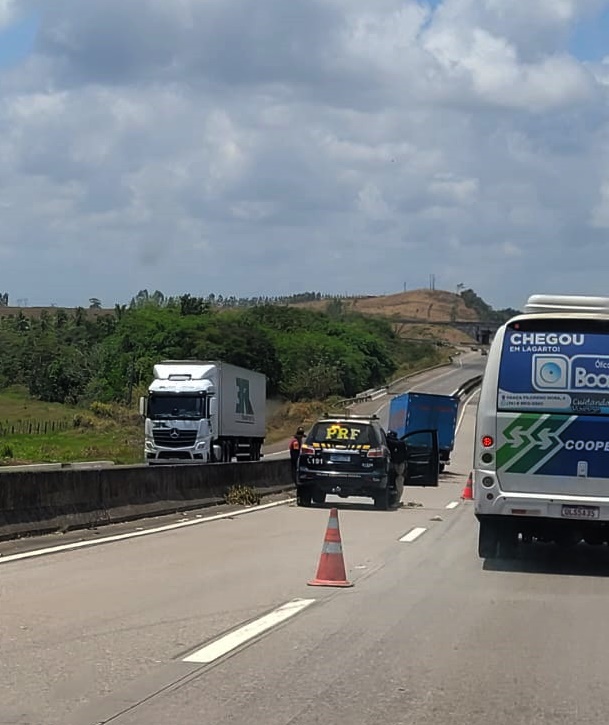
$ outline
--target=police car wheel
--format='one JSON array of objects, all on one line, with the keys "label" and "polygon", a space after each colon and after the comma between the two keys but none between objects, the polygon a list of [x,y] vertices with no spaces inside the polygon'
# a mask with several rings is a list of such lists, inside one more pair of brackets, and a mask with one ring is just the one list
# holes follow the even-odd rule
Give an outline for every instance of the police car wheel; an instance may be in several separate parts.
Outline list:
[{"label": "police car wheel", "polygon": [[312,493],[312,499],[314,503],[320,505],[325,503],[326,499],[326,495],[327,494],[322,491],[317,490]]},{"label": "police car wheel", "polygon": [[376,493],[374,499],[374,505],[376,509],[381,510],[388,510],[390,507],[390,489],[386,488]]},{"label": "police car wheel", "polygon": [[311,506],[311,493],[308,489],[303,489],[298,491],[297,496],[297,506],[303,507],[307,507]]}]

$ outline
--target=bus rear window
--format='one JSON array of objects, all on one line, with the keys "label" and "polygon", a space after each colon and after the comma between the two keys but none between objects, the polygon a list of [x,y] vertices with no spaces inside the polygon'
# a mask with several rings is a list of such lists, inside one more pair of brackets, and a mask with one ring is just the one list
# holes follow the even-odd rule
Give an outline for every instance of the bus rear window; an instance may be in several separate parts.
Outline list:
[{"label": "bus rear window", "polygon": [[593,415],[609,415],[609,324],[603,321],[578,321],[577,325],[568,324],[563,320],[535,320],[512,324],[506,329],[500,365],[497,406],[499,411],[553,413]]}]

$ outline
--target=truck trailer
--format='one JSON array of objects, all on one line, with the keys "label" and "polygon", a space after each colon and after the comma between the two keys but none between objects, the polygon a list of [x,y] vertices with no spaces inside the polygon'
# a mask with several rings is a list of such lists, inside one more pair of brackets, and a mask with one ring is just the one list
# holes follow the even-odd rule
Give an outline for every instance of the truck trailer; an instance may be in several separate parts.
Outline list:
[{"label": "truck trailer", "polygon": [[437,430],[439,451],[439,467],[441,472],[450,462],[450,458],[454,445],[459,404],[459,398],[455,396],[415,392],[408,392],[391,398],[389,412],[389,430],[395,431],[400,439],[414,430],[430,429]]}]

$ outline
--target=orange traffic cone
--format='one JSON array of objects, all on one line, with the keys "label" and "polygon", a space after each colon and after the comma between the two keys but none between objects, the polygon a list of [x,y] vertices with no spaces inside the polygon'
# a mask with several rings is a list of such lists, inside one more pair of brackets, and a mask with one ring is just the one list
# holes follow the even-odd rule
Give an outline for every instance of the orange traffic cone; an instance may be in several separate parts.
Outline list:
[{"label": "orange traffic cone", "polygon": [[464,500],[473,500],[473,481],[472,472],[468,475],[467,481],[462,493],[461,498]]},{"label": "orange traffic cone", "polygon": [[307,583],[311,586],[349,587],[353,584],[346,579],[346,573],[342,550],[342,546],[338,518],[338,512],[336,508],[332,508],[331,511],[320,558],[316,578]]}]

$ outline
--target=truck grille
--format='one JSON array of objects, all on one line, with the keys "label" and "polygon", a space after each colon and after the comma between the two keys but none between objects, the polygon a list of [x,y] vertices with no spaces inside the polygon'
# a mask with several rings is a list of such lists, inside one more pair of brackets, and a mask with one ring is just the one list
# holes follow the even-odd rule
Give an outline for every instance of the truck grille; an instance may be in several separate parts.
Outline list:
[{"label": "truck grille", "polygon": [[156,445],[169,448],[173,448],[192,447],[196,440],[196,430],[185,430],[164,428],[153,430],[153,437]]}]

